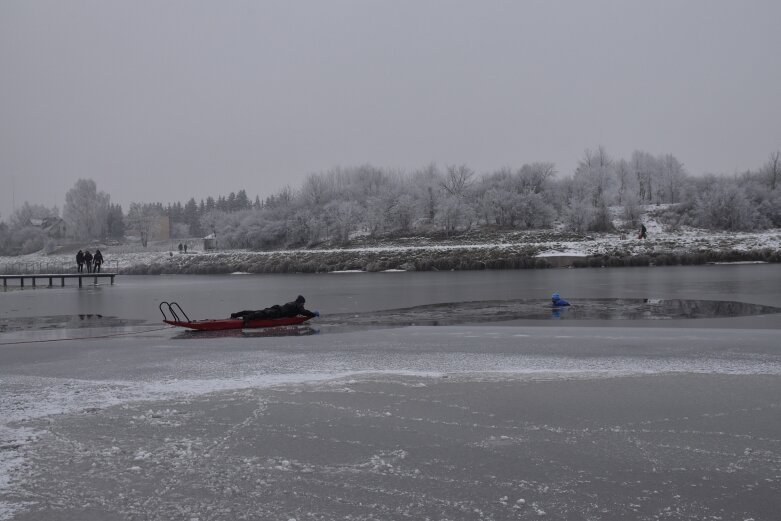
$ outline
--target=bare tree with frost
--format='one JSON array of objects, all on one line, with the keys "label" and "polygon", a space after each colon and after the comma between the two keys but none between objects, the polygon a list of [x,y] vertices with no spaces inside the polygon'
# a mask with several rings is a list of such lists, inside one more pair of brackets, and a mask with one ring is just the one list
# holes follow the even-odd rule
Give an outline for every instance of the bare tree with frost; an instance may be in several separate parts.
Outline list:
[{"label": "bare tree with frost", "polygon": [[63,218],[67,222],[69,233],[78,239],[89,239],[101,237],[105,234],[106,229],[110,198],[106,193],[97,191],[96,182],[90,179],[79,179],[75,184],[66,194],[66,201],[63,211]]},{"label": "bare tree with frost", "polygon": [[131,230],[139,234],[143,247],[146,247],[150,238],[154,236],[159,230],[161,214],[158,208],[154,205],[135,203],[130,204],[127,217],[127,227]]},{"label": "bare tree with frost", "polygon": [[658,186],[659,196],[659,201],[669,203],[675,203],[679,202],[681,189],[686,177],[686,174],[682,163],[671,154],[665,154],[659,158],[657,164],[659,165],[660,177],[660,182]]},{"label": "bare tree with frost", "polygon": [[763,166],[762,171],[767,179],[771,191],[776,189],[776,187],[781,176],[781,151],[778,150],[771,153],[769,158],[765,165]]},{"label": "bare tree with frost", "polygon": [[595,208],[607,202],[612,194],[612,190],[615,184],[614,161],[602,145],[595,150],[586,150],[583,158],[580,162],[574,174],[573,178],[586,195],[590,196],[592,204]]},{"label": "bare tree with frost", "polygon": [[454,165],[448,166],[442,184],[442,186],[448,194],[454,197],[461,198],[465,197],[469,189],[472,185],[474,181],[475,172],[466,165],[464,164],[458,166]]}]

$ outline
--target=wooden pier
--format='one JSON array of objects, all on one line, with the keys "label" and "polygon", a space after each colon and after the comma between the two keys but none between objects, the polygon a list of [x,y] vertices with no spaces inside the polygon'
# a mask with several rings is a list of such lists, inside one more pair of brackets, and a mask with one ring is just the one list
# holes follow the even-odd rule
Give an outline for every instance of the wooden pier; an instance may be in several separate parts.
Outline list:
[{"label": "wooden pier", "polygon": [[48,287],[52,287],[54,279],[60,279],[61,287],[65,287],[65,279],[78,279],[78,286],[83,287],[83,279],[94,279],[94,284],[98,285],[98,279],[104,279],[109,278],[112,286],[117,273],[99,273],[75,273],[59,274],[47,273],[25,274],[0,274],[3,281],[3,287],[7,289],[9,280],[20,280],[20,287],[25,288],[25,280],[31,280],[31,287],[37,287],[37,280],[42,279],[48,279]]}]

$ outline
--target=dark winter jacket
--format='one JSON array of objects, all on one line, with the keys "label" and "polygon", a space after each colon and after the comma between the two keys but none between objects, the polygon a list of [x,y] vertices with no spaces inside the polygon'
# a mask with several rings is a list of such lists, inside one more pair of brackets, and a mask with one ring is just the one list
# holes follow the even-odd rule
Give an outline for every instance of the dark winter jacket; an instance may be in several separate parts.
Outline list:
[{"label": "dark winter jacket", "polygon": [[251,320],[272,319],[287,317],[294,317],[300,315],[311,318],[318,315],[304,308],[305,298],[299,295],[296,300],[282,305],[276,305],[260,310],[245,310],[231,314],[231,318],[241,318],[247,321]]},{"label": "dark winter jacket", "polygon": [[289,302],[281,306],[280,312],[282,317],[294,317],[300,315],[305,316],[310,318],[316,316],[314,313],[304,308],[305,298],[299,295],[295,301]]}]

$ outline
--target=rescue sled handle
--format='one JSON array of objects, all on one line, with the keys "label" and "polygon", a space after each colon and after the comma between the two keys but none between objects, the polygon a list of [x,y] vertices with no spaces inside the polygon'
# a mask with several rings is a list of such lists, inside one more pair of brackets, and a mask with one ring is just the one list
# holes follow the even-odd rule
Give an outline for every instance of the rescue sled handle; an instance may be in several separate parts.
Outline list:
[{"label": "rescue sled handle", "polygon": [[184,312],[180,305],[176,302],[170,302],[164,301],[159,304],[159,308],[164,318],[164,321],[168,321],[169,319],[166,313],[164,306],[167,307],[168,311],[172,318],[169,320],[177,322],[182,322],[182,321],[176,311],[178,309],[179,313],[183,315],[187,322],[192,322],[188,315]]}]

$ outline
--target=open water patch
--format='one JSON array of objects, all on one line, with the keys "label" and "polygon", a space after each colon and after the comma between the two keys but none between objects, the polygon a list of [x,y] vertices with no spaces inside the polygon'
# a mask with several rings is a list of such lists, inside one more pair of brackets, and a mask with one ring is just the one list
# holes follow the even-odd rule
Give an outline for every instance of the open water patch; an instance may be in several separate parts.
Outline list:
[{"label": "open water patch", "polygon": [[734,301],[667,299],[592,298],[573,301],[570,307],[552,307],[550,301],[539,299],[476,301],[443,303],[396,309],[325,316],[318,321],[318,325],[371,326],[450,325],[470,323],[505,321],[524,319],[537,320],[673,320],[749,316],[781,313],[781,308]]}]

